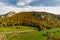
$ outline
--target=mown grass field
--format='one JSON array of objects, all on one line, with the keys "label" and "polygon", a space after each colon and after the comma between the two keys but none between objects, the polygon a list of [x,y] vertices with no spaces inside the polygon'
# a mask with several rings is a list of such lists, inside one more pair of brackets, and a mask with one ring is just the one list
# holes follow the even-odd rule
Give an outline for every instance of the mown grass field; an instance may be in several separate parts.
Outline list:
[{"label": "mown grass field", "polygon": [[45,38],[47,38],[49,34],[47,33],[51,33],[52,37],[59,38],[60,38],[60,28],[55,28],[47,30],[39,31],[35,30],[37,31],[24,32],[14,33],[12,32],[14,31],[19,31],[30,30],[34,30],[34,28],[29,27],[25,27],[21,26],[20,29],[12,28],[14,27],[8,28],[0,28],[0,32],[3,32],[1,31],[6,30],[6,32],[11,32],[13,33],[11,33],[5,34],[7,40],[48,40]]}]

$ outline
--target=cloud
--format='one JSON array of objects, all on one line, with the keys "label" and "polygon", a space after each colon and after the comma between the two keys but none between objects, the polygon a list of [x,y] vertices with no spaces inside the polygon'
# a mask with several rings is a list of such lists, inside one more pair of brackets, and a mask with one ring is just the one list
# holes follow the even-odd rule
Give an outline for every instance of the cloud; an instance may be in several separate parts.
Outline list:
[{"label": "cloud", "polygon": [[30,4],[32,2],[37,1],[39,0],[20,0],[17,2],[17,6],[22,6]]},{"label": "cloud", "polygon": [[8,6],[7,7],[4,3],[0,2],[0,15],[3,14],[7,13],[11,11],[18,12],[16,13],[20,12],[24,12],[27,11],[25,12],[32,11],[41,11],[48,12],[56,14],[60,14],[60,7],[40,7],[42,6],[38,7],[26,6],[22,8],[20,7]]}]

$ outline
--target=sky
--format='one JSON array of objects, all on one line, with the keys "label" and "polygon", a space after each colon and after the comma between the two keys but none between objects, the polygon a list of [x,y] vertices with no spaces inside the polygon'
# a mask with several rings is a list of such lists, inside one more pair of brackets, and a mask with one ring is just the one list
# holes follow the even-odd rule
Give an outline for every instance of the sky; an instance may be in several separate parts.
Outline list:
[{"label": "sky", "polygon": [[60,14],[60,0],[0,0],[0,15],[7,13],[11,11],[18,12],[31,11],[43,11],[52,13],[56,14]]}]

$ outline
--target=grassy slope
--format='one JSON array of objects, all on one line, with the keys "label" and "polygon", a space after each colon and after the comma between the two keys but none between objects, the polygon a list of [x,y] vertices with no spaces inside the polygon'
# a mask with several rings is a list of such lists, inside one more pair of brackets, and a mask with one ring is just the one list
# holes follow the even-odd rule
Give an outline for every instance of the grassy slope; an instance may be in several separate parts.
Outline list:
[{"label": "grassy slope", "polygon": [[[60,28],[53,28],[55,29],[46,30],[38,32],[40,31],[28,32],[19,33],[11,37],[9,40],[14,40],[12,39],[19,40],[46,40],[47,36],[44,35],[43,37],[43,34],[47,34],[47,32],[51,32],[54,38],[55,37],[60,37]],[[7,34],[7,38],[10,38],[8,37],[14,34]]]},{"label": "grassy slope", "polygon": [[[47,36],[42,34],[47,34],[48,31],[48,33],[51,32],[52,33],[53,37],[60,37],[60,28],[54,28],[49,30],[43,30],[43,31],[30,31],[30,32],[21,32],[16,34],[15,36],[14,33],[13,33],[14,31],[25,31],[25,30],[34,30],[34,28],[33,27],[31,28],[31,27],[27,27],[27,26],[17,26],[20,27],[20,29],[16,29],[16,26],[15,27],[6,28],[2,27],[0,28],[0,32],[4,32],[4,29],[6,32],[13,32],[8,34],[6,34],[6,38],[7,40],[46,40]],[[11,38],[9,38],[10,36]],[[12,35],[13,35],[13,36]],[[12,37],[11,36],[12,36]]]},{"label": "grassy slope", "polygon": [[[3,27],[0,27],[0,32],[5,32],[3,31],[7,32],[11,32],[18,31],[30,30],[34,30],[36,28],[25,26],[15,26],[13,27],[5,27],[7,28]],[[18,28],[17,29],[17,27],[18,27]]]}]

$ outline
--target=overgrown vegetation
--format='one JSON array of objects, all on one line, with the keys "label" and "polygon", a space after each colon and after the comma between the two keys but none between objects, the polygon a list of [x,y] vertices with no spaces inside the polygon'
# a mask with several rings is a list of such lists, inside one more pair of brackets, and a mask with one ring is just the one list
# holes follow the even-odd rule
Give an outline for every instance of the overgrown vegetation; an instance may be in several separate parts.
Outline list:
[{"label": "overgrown vegetation", "polygon": [[60,21],[58,17],[57,18],[58,15],[53,14],[45,12],[19,12],[21,13],[17,13],[10,17],[7,17],[5,14],[5,19],[3,15],[3,19],[1,16],[0,18],[0,27],[7,27],[20,26],[27,26],[39,28],[37,29],[40,31],[44,29],[49,29],[53,28],[60,27]]}]

